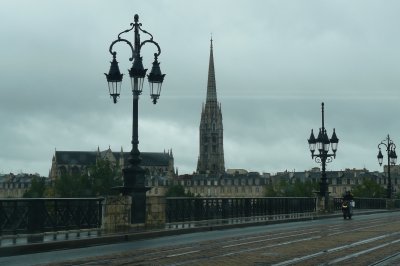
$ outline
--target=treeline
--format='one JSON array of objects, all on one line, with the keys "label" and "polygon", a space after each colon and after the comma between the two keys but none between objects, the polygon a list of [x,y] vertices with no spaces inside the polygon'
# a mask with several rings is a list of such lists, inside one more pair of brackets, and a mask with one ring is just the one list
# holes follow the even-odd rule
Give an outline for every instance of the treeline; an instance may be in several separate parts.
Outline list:
[{"label": "treeline", "polygon": [[[319,191],[319,182],[314,182],[310,181],[302,182],[299,180],[295,180],[293,183],[283,179],[278,182],[266,186],[266,190],[265,195],[267,197],[315,197],[317,192]],[[365,198],[386,198],[386,189],[380,185],[373,179],[365,179],[362,183],[357,185],[353,186],[351,190],[352,194],[356,197]],[[399,192],[394,196],[399,199]]]},{"label": "treeline", "polygon": [[111,165],[108,160],[98,160],[96,165],[91,166],[85,174],[63,174],[51,184],[46,184],[46,179],[42,177],[34,177],[31,182],[31,187],[24,193],[23,197],[28,198],[57,197],[65,198],[84,197],[93,197],[110,195],[119,193],[111,188],[122,185],[121,174],[120,170],[118,168]]},{"label": "treeline", "polygon": [[286,179],[282,179],[277,182],[266,185],[266,189],[265,194],[266,197],[316,197],[315,191],[319,191],[319,182],[313,182],[309,180],[304,182],[296,179],[294,182],[290,182]]}]

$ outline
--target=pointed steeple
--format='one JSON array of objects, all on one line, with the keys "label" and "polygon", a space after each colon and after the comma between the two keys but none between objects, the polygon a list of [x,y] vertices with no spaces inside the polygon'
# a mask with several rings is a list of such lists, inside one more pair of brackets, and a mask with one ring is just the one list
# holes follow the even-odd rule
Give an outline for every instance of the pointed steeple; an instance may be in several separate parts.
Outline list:
[{"label": "pointed steeple", "polygon": [[210,43],[211,42],[210,46],[210,50],[209,67],[208,74],[207,93],[206,102],[217,102],[216,86],[215,73],[214,67],[213,50],[213,41],[211,37]]},{"label": "pointed steeple", "polygon": [[217,101],[216,84],[213,53],[213,41],[211,37],[210,53],[207,88],[207,95],[205,105],[203,103],[200,124],[200,145],[197,169],[197,173],[204,174],[211,174],[217,176],[223,174],[225,171],[223,145],[223,128],[221,106]]}]

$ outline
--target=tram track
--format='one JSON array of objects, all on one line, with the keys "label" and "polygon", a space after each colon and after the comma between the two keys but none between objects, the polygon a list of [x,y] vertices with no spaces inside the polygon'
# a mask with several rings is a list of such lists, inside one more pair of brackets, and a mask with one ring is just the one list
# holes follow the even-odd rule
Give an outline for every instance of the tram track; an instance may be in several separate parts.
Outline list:
[{"label": "tram track", "polygon": [[[341,265],[351,263],[351,265],[390,265],[384,263],[395,259],[400,256],[392,253],[384,254],[375,260],[383,260],[378,264],[353,264],[354,260],[364,263],[358,258],[370,256],[379,251],[389,248],[393,249],[400,248],[400,220],[396,218],[376,218],[367,220],[337,221],[333,220],[332,224],[321,225],[312,223],[288,229],[268,231],[256,234],[228,237],[191,243],[183,245],[172,245],[161,248],[145,249],[105,256],[97,257],[98,261],[107,262],[101,265],[181,265],[256,265]],[[73,265],[93,265],[93,259],[73,261]],[[71,265],[71,262],[65,264],[59,263],[53,265]],[[369,263],[374,261],[369,259]]]}]

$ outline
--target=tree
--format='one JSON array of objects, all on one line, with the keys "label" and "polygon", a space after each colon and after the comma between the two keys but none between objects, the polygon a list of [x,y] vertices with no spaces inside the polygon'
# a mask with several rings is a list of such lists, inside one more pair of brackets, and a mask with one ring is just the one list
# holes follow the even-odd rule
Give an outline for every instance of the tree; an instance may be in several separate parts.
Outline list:
[{"label": "tree", "polygon": [[31,185],[30,187],[23,195],[24,198],[42,198],[44,195],[46,188],[45,179],[44,177],[34,176],[31,180]]},{"label": "tree", "polygon": [[374,180],[370,178],[366,178],[362,183],[362,184],[357,185],[353,188],[352,192],[355,197],[378,198],[385,198],[386,196],[386,189],[381,186]]},{"label": "tree", "polygon": [[66,198],[83,197],[91,197],[92,193],[89,180],[87,175],[71,174],[64,174],[55,181],[55,187],[54,185],[55,195],[58,197]]},{"label": "tree", "polygon": [[110,189],[117,186],[122,185],[121,174],[117,166],[112,166],[108,160],[98,160],[95,165],[91,167],[89,171],[90,175],[89,179],[92,185],[92,192],[93,196],[101,196],[119,193]]},{"label": "tree", "polygon": [[83,174],[65,174],[55,181],[54,194],[59,197],[85,197],[104,196],[118,193],[118,191],[113,191],[112,187],[121,185],[120,173],[117,166],[112,166],[108,160],[97,160],[96,164],[90,167],[88,172]]},{"label": "tree", "polygon": [[190,192],[190,191],[186,193],[184,188],[182,185],[178,184],[179,185],[170,185],[165,194],[166,197],[194,197],[193,193]]},{"label": "tree", "polygon": [[272,183],[272,182],[267,185],[266,184],[265,195],[267,197],[278,197],[277,189],[276,189]]},{"label": "tree", "polygon": [[268,184],[266,188],[265,196],[268,197],[315,197],[314,191],[318,190],[318,183],[308,180],[304,182],[297,179],[293,181],[289,182],[289,180],[284,179],[280,179],[278,183],[272,184]]}]

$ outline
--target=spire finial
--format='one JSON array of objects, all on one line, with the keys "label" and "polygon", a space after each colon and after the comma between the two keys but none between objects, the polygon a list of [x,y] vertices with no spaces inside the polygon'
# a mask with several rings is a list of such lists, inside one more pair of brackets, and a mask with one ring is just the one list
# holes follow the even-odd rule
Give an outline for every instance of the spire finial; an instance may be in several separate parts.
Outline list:
[{"label": "spire finial", "polygon": [[213,48],[213,40],[211,36],[210,52],[209,65],[208,76],[207,89],[207,93],[206,102],[216,102],[217,100],[216,90],[215,73],[214,67]]}]

